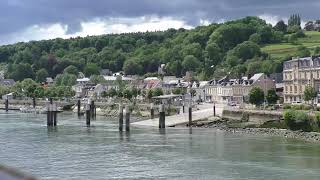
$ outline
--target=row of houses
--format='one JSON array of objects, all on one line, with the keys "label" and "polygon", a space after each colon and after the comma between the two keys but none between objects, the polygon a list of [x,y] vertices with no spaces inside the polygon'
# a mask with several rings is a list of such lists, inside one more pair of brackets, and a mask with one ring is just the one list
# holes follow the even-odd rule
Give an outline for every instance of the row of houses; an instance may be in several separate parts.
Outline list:
[{"label": "row of houses", "polygon": [[210,99],[215,102],[224,103],[233,102],[239,104],[243,103],[248,100],[250,90],[255,87],[257,87],[261,88],[264,92],[266,94],[268,90],[272,89],[276,90],[276,81],[273,79],[262,73],[258,73],[249,78],[247,77],[243,77],[239,79],[231,79],[227,76],[221,79],[217,80],[213,80],[208,83],[205,87],[205,93],[208,99]]},{"label": "row of houses", "polygon": [[309,103],[304,101],[304,92],[307,86],[313,87],[316,93],[317,91],[317,97],[315,103],[320,105],[320,57],[305,57],[301,58],[297,57],[283,63],[283,72],[275,74],[268,76],[262,73],[256,74],[250,78],[246,77],[239,79],[228,79],[228,77],[225,77],[219,80],[213,80],[209,82],[205,89],[206,96],[207,96],[214,101],[221,102],[228,102],[233,101],[239,103],[244,102],[248,96],[250,91],[254,87],[259,87],[264,90],[265,94],[269,89],[275,89],[277,93],[280,97],[284,104],[290,104]]}]

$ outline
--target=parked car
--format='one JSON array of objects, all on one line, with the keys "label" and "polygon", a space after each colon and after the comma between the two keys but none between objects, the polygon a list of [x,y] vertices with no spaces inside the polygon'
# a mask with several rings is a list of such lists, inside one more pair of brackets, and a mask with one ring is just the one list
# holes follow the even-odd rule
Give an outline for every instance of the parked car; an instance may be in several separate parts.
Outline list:
[{"label": "parked car", "polygon": [[236,102],[231,101],[230,103],[229,101],[227,105],[230,106],[237,106]]},{"label": "parked car", "polygon": [[293,100],[292,105],[301,105],[303,103],[299,101],[294,101]]}]

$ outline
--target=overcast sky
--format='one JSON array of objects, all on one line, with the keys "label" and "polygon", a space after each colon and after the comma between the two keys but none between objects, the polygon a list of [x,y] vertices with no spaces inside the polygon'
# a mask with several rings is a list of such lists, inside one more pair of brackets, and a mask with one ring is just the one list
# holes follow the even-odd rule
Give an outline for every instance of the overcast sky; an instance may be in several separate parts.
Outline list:
[{"label": "overcast sky", "polygon": [[108,33],[115,33],[145,31],[164,30],[170,28],[191,28],[198,25],[205,25],[211,22],[222,22],[232,19],[236,19],[251,15],[258,16],[273,24],[282,19],[286,20],[289,15],[293,13],[299,13],[304,20],[315,19],[319,18],[318,11],[320,7],[320,0],[215,0],[0,0],[0,44],[7,44],[22,41],[49,39],[59,37],[66,38],[76,36],[98,35]]}]

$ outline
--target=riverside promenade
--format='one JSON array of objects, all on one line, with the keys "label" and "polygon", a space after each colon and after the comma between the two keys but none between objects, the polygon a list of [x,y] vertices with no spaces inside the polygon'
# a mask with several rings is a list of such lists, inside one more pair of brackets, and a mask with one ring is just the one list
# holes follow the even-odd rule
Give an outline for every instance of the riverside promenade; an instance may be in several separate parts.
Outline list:
[{"label": "riverside promenade", "polygon": [[[213,104],[207,104],[197,105],[197,109],[198,107],[200,109],[192,112],[192,120],[193,122],[207,118],[208,118],[213,116]],[[188,115],[188,109],[186,109],[185,113],[170,116],[166,116],[165,121],[166,128],[167,127],[174,126],[176,125],[185,124],[189,122]],[[159,118],[153,118],[155,119],[150,119],[132,123],[130,124],[136,126],[141,126],[158,127],[159,125]],[[221,104],[217,104],[216,107],[216,115],[221,117],[224,106]]]}]

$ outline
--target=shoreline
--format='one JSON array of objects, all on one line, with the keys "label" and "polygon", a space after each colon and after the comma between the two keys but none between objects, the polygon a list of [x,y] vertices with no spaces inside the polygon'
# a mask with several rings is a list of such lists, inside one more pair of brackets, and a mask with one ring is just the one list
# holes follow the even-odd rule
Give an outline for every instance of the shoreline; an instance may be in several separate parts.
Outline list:
[{"label": "shoreline", "polygon": [[[277,137],[290,138],[304,141],[314,143],[320,143],[320,133],[316,132],[304,132],[300,130],[301,131],[293,131],[288,129],[266,128],[236,128],[228,127],[224,122],[218,121],[211,121],[207,120],[205,121],[199,121],[194,123],[191,127],[193,128],[204,129],[202,128],[208,129],[212,129],[224,131],[224,132],[232,134],[247,135],[256,135],[272,137]],[[175,127],[187,127],[187,123],[183,125],[178,125]]]}]

